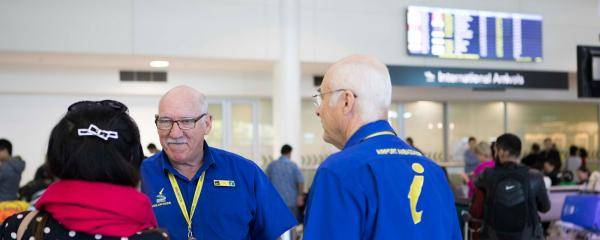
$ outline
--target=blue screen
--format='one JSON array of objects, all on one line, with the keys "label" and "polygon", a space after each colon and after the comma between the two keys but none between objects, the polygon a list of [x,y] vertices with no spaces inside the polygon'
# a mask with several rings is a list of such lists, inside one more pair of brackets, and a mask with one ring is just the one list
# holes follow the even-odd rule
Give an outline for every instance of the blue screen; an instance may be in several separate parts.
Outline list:
[{"label": "blue screen", "polygon": [[497,59],[524,62],[542,62],[542,17],[538,15],[468,10],[408,6],[407,15],[407,46],[408,54],[453,59]]}]

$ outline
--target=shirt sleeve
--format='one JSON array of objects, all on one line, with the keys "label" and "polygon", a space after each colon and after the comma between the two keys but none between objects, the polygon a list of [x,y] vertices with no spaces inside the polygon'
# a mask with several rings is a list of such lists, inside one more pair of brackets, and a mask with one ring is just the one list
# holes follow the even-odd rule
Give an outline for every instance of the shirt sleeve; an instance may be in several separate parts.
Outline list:
[{"label": "shirt sleeve", "polygon": [[318,240],[322,239],[335,240],[349,240],[360,239],[362,230],[361,221],[362,212],[359,202],[352,192],[342,186],[340,179],[333,173],[326,169],[319,169],[317,173],[309,194],[309,199],[307,208],[304,240]]},{"label": "shirt sleeve", "polygon": [[297,223],[294,217],[266,176],[257,166],[254,183],[254,192],[256,200],[256,210],[253,223],[250,228],[252,239],[267,240],[273,240],[278,238],[286,231],[294,227]]}]

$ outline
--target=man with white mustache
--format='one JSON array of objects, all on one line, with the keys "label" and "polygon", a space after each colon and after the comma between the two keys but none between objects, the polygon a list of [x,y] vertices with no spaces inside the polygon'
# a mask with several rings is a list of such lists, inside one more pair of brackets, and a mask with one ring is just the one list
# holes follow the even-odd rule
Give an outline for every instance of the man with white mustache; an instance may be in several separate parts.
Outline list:
[{"label": "man with white mustache", "polygon": [[166,93],[159,102],[159,111],[155,118],[158,133],[163,150],[144,161],[141,168],[142,180],[142,190],[151,200],[153,209],[160,227],[168,230],[171,239],[259,239],[272,240],[277,238],[286,231],[296,225],[295,219],[262,170],[251,161],[235,154],[208,146],[204,138],[210,132],[212,125],[212,117],[208,111],[208,105],[203,94],[188,86],[178,86]]}]

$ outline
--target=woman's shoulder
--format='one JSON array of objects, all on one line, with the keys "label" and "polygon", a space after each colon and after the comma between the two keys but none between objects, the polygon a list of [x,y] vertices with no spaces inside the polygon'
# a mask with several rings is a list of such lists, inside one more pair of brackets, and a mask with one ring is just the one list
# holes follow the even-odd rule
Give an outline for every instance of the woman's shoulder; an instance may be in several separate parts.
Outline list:
[{"label": "woman's shoulder", "polygon": [[[121,240],[125,239],[130,240],[162,240],[169,239],[168,234],[164,231],[160,229],[149,229],[138,232],[130,236],[115,237],[113,236],[103,236],[100,234],[92,234],[70,230],[66,228],[53,218],[47,212],[36,212],[30,222],[26,227],[23,235],[23,239],[30,239],[31,237],[44,239],[48,238],[69,239],[84,239],[97,240],[101,239],[114,240]],[[0,239],[17,239],[18,229],[21,224],[30,212],[23,212],[14,215],[6,219],[0,226]]]},{"label": "woman's shoulder", "polygon": [[162,240],[169,239],[167,232],[161,229],[149,229],[137,233],[129,238],[130,239],[139,239],[158,240]]},{"label": "woman's shoulder", "polygon": [[17,232],[20,225],[23,220],[30,212],[31,211],[27,211],[25,212],[21,212],[13,215],[5,219],[0,226],[1,231],[0,232],[0,239],[16,239],[17,237]]}]

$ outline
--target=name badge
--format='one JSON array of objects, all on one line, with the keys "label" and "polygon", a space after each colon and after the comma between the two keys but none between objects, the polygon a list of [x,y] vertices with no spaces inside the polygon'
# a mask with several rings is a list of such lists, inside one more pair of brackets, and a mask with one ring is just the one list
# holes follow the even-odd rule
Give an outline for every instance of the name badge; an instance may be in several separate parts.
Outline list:
[{"label": "name badge", "polygon": [[214,180],[213,182],[215,187],[235,187],[235,181],[229,180]]}]

